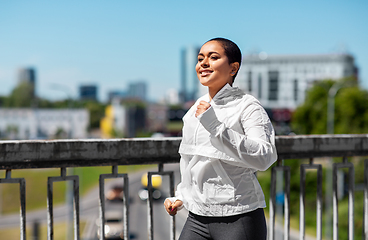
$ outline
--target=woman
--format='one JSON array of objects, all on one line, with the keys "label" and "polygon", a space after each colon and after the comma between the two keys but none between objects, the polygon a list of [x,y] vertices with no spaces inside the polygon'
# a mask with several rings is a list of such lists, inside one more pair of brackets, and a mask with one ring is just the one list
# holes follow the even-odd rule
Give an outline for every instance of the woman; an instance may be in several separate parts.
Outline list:
[{"label": "woman", "polygon": [[241,52],[237,45],[228,39],[220,38],[214,38],[205,43],[200,50],[196,67],[197,76],[201,84],[208,87],[208,94],[198,99],[184,117],[183,138],[179,149],[180,157],[181,182],[177,187],[175,198],[167,198],[164,203],[166,211],[171,215],[175,215],[183,206],[190,212],[179,239],[184,240],[200,240],[204,239],[223,240],[266,239],[267,231],[263,209],[266,205],[263,193],[254,172],[259,170],[264,171],[276,161],[277,155],[274,140],[274,131],[271,123],[265,111],[258,101],[253,97],[232,86],[241,64]]}]

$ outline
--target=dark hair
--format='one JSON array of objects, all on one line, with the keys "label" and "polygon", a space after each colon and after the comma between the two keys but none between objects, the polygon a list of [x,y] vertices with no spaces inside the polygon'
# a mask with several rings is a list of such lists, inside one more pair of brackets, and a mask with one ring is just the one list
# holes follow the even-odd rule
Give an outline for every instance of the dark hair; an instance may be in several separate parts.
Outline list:
[{"label": "dark hair", "polygon": [[[239,68],[240,68],[242,57],[241,51],[238,46],[234,42],[230,40],[225,38],[218,37],[216,38],[210,39],[210,40],[206,42],[216,41],[219,42],[222,46],[224,49],[226,57],[227,56],[229,63],[230,64],[236,62],[240,63],[239,64]],[[233,77],[233,83],[235,79],[236,75],[237,77],[238,70]]]}]

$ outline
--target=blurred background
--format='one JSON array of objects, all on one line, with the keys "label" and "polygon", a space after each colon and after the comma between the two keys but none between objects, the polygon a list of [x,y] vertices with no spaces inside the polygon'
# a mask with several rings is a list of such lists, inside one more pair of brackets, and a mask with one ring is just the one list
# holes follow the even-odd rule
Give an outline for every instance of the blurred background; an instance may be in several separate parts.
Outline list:
[{"label": "blurred background", "polygon": [[[194,68],[197,60],[197,53],[203,43],[214,37],[229,38],[238,44],[243,54],[243,62],[235,82],[236,86],[259,99],[269,115],[278,135],[311,134],[351,134],[368,132],[368,32],[365,27],[368,23],[368,4],[365,0],[343,1],[223,1],[84,1],[0,1],[0,140],[145,137],[181,136],[182,117],[198,97],[207,92],[198,82]],[[45,171],[18,170],[12,176],[27,178],[27,196],[27,211],[46,207],[46,178],[51,175],[59,176],[59,168]],[[111,172],[110,168],[102,167],[77,168],[70,172],[81,176],[81,195],[86,196],[96,185],[99,174]],[[19,205],[16,188],[4,186],[0,191],[0,215],[18,213]],[[293,173],[292,182],[292,228],[298,228],[299,175]],[[357,216],[356,234],[360,235],[362,231],[362,191],[356,201]],[[257,175],[268,199],[270,184],[270,171]],[[354,162],[357,170],[356,179],[357,189],[363,184],[363,161],[359,159]],[[55,203],[60,204],[68,200],[66,186],[54,186],[60,196],[55,196]],[[153,168],[152,166],[119,166],[120,171],[129,172]],[[315,216],[308,216],[307,225],[313,234],[315,230]],[[340,198],[345,200],[341,208],[347,210],[347,195],[343,190]],[[310,211],[315,211],[315,200],[313,196],[309,201]],[[141,219],[146,219],[145,205],[138,205],[142,212]],[[327,212],[324,222],[325,226],[332,225]],[[326,227],[323,233],[330,240],[331,230]],[[293,169],[296,173],[300,170],[290,160]],[[316,189],[308,188],[309,193],[314,194]],[[81,228],[89,223],[84,219]],[[65,235],[60,239],[72,239]],[[137,189],[142,189],[138,180]],[[140,179],[141,171],[135,178]],[[340,231],[346,230],[345,224]],[[134,193],[139,203],[138,194]]]},{"label": "blurred background", "polygon": [[[367,72],[368,64],[368,33],[364,28],[368,19],[366,1],[302,2],[289,1],[275,2],[271,1],[249,3],[242,1],[220,2],[187,1],[180,3],[165,1],[154,2],[142,1],[135,2],[117,1],[100,2],[96,1],[66,1],[53,3],[42,1],[7,1],[1,3],[0,12],[0,133],[1,139],[31,139],[152,136],[179,136],[181,127],[181,117],[197,97],[206,92],[197,81],[194,69],[198,50],[204,42],[214,37],[227,37],[238,44],[244,56],[243,64],[235,84],[247,92],[258,98],[270,114],[278,134],[301,133],[318,133],[297,124],[292,128],[290,122],[294,111],[306,101],[308,90],[327,79],[325,95],[334,82],[348,77],[350,84],[342,84],[341,88],[356,86],[362,91],[368,88]],[[319,130],[324,133],[328,130],[325,123]],[[327,109],[323,115],[326,124]]]}]

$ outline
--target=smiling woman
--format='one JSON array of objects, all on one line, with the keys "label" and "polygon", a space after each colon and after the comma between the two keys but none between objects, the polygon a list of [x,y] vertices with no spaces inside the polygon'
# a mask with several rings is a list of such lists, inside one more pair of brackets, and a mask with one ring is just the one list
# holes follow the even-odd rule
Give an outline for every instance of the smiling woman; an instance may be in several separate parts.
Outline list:
[{"label": "smiling woman", "polygon": [[[209,92],[210,100],[226,83],[232,85],[236,75],[239,69],[241,60],[241,55],[240,50],[236,47],[239,51],[230,50],[232,46],[227,40],[220,38],[216,38],[209,41],[203,45],[198,55],[198,62],[196,66],[196,70],[198,78],[201,84],[209,88]],[[234,51],[235,58],[231,55]],[[230,58],[227,56],[230,55]]]},{"label": "smiling woman", "polygon": [[189,211],[189,215],[179,239],[184,240],[217,240],[266,239],[266,225],[263,209],[266,205],[264,195],[254,172],[267,170],[277,159],[274,130],[266,112],[257,100],[253,97],[232,86],[241,63],[241,52],[237,45],[228,39],[216,38],[210,40],[203,45],[199,52],[196,70],[200,83],[208,88],[208,93],[197,100],[183,118],[183,136],[179,150],[181,157],[180,164],[182,180],[177,187],[176,197],[167,198],[164,203],[166,210],[170,215],[175,215],[183,206]]}]

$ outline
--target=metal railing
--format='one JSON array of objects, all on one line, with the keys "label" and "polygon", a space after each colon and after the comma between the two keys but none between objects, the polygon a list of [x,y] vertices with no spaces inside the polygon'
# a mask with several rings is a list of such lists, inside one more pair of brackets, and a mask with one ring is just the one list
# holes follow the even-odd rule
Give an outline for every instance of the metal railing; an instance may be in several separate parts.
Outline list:
[{"label": "metal railing", "polygon": [[[101,174],[100,179],[100,239],[104,239],[104,179],[109,178],[123,178],[125,183],[124,228],[125,239],[129,239],[129,203],[128,174],[118,174],[117,165],[158,164],[158,172],[148,172],[148,185],[149,195],[147,203],[148,211],[148,238],[153,239],[152,183],[151,178],[152,174],[170,175],[170,195],[174,195],[174,187],[173,172],[167,172],[163,171],[164,164],[179,162],[180,157],[178,153],[181,138],[141,138],[137,139],[81,140],[26,141],[0,141],[0,169],[7,171],[4,179],[0,179],[0,183],[20,183],[20,199],[21,205],[20,218],[21,240],[26,239],[25,182],[24,178],[11,178],[11,169],[60,168],[61,172],[60,177],[50,177],[48,181],[48,239],[53,240],[52,185],[54,181],[74,181],[74,239],[80,239],[79,227],[79,176],[66,176],[66,168],[71,167],[98,166],[112,166],[112,174]],[[353,239],[354,219],[354,166],[348,162],[347,157],[354,156],[368,156],[368,135],[310,135],[308,136],[279,136],[275,139],[279,158],[276,165],[272,168],[271,183],[269,239],[273,240],[275,236],[276,186],[278,179],[275,174],[280,171],[284,173],[284,239],[289,239],[290,225],[290,168],[283,165],[283,161],[289,159],[310,159],[309,164],[301,164],[300,169],[300,234],[299,239],[305,239],[305,201],[305,169],[317,169],[317,207],[316,211],[317,219],[317,239],[322,239],[322,166],[313,162],[313,158],[330,157],[341,157],[344,161],[333,164],[333,239],[338,239],[338,201],[336,180],[338,168],[349,168],[349,239]],[[364,238],[368,240],[368,163],[365,167],[364,198]],[[171,239],[175,239],[175,217],[171,219]]]}]

